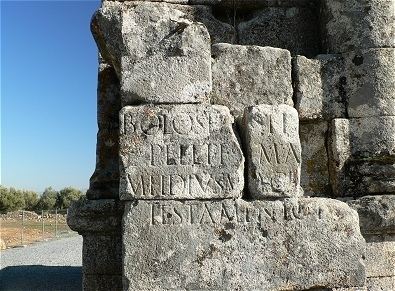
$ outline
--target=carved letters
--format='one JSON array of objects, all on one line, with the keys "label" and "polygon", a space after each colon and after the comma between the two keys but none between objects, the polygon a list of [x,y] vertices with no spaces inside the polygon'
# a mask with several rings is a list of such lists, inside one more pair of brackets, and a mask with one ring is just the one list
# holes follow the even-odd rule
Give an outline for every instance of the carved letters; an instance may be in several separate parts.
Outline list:
[{"label": "carved letters", "polygon": [[271,197],[288,197],[299,196],[301,191],[300,187],[301,155],[301,148],[298,131],[298,116],[295,109],[286,105],[273,106],[269,105],[259,105],[246,110],[244,117],[245,133],[245,139],[248,158],[248,175],[249,180],[248,183],[251,196],[256,198]]},{"label": "carved letters", "polygon": [[243,189],[243,167],[244,159],[236,137],[233,132],[232,127],[233,120],[227,108],[221,106],[195,105],[171,105],[126,107],[122,109],[120,116],[121,123],[120,140],[121,173],[120,192],[122,199],[136,198],[143,199],[153,199],[158,198],[167,199],[220,198],[239,197]]}]

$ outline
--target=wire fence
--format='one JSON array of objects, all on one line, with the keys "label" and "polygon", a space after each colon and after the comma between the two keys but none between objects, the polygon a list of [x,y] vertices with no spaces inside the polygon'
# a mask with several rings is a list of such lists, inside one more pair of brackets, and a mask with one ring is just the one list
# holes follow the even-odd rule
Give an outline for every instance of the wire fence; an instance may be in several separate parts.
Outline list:
[{"label": "wire fence", "polygon": [[47,240],[62,237],[69,236],[78,234],[69,228],[66,221],[67,217],[67,209],[57,209],[53,210],[43,210],[40,212],[35,212],[20,210],[22,211],[16,211],[0,215],[0,242],[2,245],[1,249],[26,245],[34,242]]}]

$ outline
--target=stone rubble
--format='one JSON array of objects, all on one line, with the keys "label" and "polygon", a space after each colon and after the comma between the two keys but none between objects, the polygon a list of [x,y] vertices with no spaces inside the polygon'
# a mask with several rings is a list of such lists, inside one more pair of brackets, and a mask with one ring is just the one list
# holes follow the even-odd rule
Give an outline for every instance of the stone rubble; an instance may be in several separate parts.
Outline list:
[{"label": "stone rubble", "polygon": [[92,18],[91,29],[99,50],[98,105],[98,127],[95,170],[91,178],[87,198],[74,204],[67,216],[69,226],[83,235],[83,290],[129,290],[270,291],[301,290],[352,291],[395,290],[395,0],[102,0],[101,6]]}]

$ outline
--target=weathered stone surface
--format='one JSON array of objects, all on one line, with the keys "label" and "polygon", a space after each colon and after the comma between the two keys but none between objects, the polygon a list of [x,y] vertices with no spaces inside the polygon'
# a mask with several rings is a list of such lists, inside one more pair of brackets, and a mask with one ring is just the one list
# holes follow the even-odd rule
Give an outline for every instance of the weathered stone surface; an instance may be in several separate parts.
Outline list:
[{"label": "weathered stone surface", "polygon": [[132,199],[184,199],[237,197],[241,195],[244,185],[244,158],[238,141],[232,129],[233,118],[227,108],[223,106],[199,105],[174,105],[125,107],[121,110],[120,117],[121,124],[120,147],[121,168],[120,189],[120,197],[125,200]]},{"label": "weathered stone surface", "polygon": [[244,140],[248,166],[248,187],[250,196],[258,199],[270,197],[292,197],[302,195],[302,190],[300,186],[301,160],[301,146],[299,136],[299,123],[297,111],[292,107],[285,105],[272,106],[270,105],[257,105],[259,106],[250,107],[245,110],[243,121]]},{"label": "weathered stone surface", "polygon": [[304,195],[309,196],[321,196],[328,197],[331,192],[331,188],[329,178],[328,163],[328,155],[326,146],[326,142],[328,131],[328,125],[326,121],[320,121],[322,122],[308,123],[303,122],[299,124],[299,132],[302,150],[301,155],[302,164],[301,165],[301,186],[304,191]]},{"label": "weathered stone surface", "polygon": [[359,215],[361,232],[364,234],[395,234],[395,195],[381,195],[379,196],[368,196],[362,197],[356,200],[347,201],[347,204],[352,208],[357,211]]},{"label": "weathered stone surface", "polygon": [[282,201],[263,201],[247,202],[242,200],[200,201],[148,201],[128,202],[123,221],[123,259],[124,290],[261,290],[264,285],[264,290],[300,290],[315,287],[331,287],[362,286],[366,278],[362,258],[364,251],[364,241],[359,231],[357,213],[353,211],[345,204],[339,201],[320,198],[286,199]]},{"label": "weathered stone surface", "polygon": [[373,117],[353,119],[333,119],[331,126],[329,142],[329,169],[331,178],[331,182],[334,193],[338,196],[362,196],[372,194],[395,193],[395,187],[394,175],[395,171],[395,117],[391,116],[385,116],[381,117]]},{"label": "weathered stone surface", "polygon": [[123,290],[122,281],[122,276],[120,275],[105,275],[99,274],[101,275],[84,275],[83,278],[83,290],[86,291],[109,291],[107,290],[116,291],[121,291]]},{"label": "weathered stone surface", "polygon": [[394,1],[390,0],[324,0],[321,9],[323,13],[322,17],[323,34],[324,46],[328,52],[335,53],[345,52],[360,49],[384,47],[394,47],[395,28],[394,24],[395,18],[395,10]]},{"label": "weathered stone surface", "polygon": [[119,233],[115,234],[111,233],[107,234],[92,234],[84,235],[83,240],[83,250],[82,254],[83,262],[83,271],[84,275],[122,275],[122,245],[121,232],[119,227]]},{"label": "weathered stone surface", "polygon": [[292,88],[291,71],[291,57],[288,51],[274,48],[253,46],[245,46],[225,44],[217,44],[212,47],[213,64],[212,62],[213,86],[213,90],[211,96],[211,103],[216,104],[224,105],[229,108],[234,116],[241,117],[246,107],[261,104],[269,104],[273,105],[284,104],[293,105],[292,96],[293,92]]},{"label": "weathered stone surface", "polygon": [[157,4],[146,2],[137,3],[123,7],[120,3],[105,2],[94,18],[92,25],[94,34],[100,50],[104,58],[112,62],[120,77],[121,83],[122,105],[134,104],[143,102],[162,103],[196,103],[206,101],[211,90],[210,36],[205,26],[201,23],[188,20],[183,12],[174,8],[169,4]]},{"label": "weathered stone surface", "polygon": [[[346,62],[347,77],[347,83],[346,87],[348,98],[348,113],[350,117],[362,117],[388,115],[395,115],[395,92],[394,88],[395,78],[395,49],[391,48],[386,48],[382,49],[373,49],[356,52],[352,52],[344,54]],[[392,25],[395,27],[394,22]]]},{"label": "weathered stone surface", "polygon": [[320,45],[318,14],[315,7],[290,7],[286,8],[282,7],[268,7],[263,9],[252,12],[251,19],[239,23],[237,27],[239,38],[238,44],[247,45],[253,45],[277,47],[289,50],[293,56],[298,54],[313,57],[321,52]]},{"label": "weathered stone surface", "polygon": [[365,263],[366,269],[366,273],[367,277],[380,277],[395,276],[395,241],[384,241],[382,242],[374,242],[366,244],[366,259]]},{"label": "weathered stone surface", "polygon": [[309,6],[313,3],[317,3],[321,0],[101,0],[103,1],[138,2],[142,1],[153,2],[164,2],[177,4],[204,5],[213,5],[221,7],[242,8],[256,8],[270,6],[299,7],[305,6]]},{"label": "weathered stone surface", "polygon": [[102,199],[100,200],[80,200],[72,204],[68,211],[67,222],[70,228],[82,234],[91,233],[100,233],[117,232],[120,228],[123,210],[123,204],[118,201],[110,199]]},{"label": "weathered stone surface", "polygon": [[303,56],[297,56],[294,60],[295,93],[296,101],[295,107],[298,111],[300,120],[331,120],[334,118],[346,118],[346,88],[347,78],[345,74],[344,59],[339,55],[319,55],[314,59],[308,59]]},{"label": "weathered stone surface", "polygon": [[106,199],[117,198],[119,194],[119,164],[118,160],[119,146],[119,110],[121,109],[120,94],[120,86],[119,81],[113,68],[101,60],[99,67],[97,96],[98,128],[96,152],[96,163],[95,170],[90,179],[90,186],[87,192],[88,199]]},{"label": "weathered stone surface", "polygon": [[367,278],[366,282],[367,290],[372,291],[388,291],[395,290],[395,276],[393,277],[373,277]]}]

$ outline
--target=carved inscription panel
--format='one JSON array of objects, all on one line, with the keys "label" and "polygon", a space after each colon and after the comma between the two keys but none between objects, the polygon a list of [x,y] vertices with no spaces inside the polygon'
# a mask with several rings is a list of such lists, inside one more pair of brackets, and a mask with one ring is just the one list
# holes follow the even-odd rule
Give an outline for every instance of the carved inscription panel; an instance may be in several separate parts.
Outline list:
[{"label": "carved inscription panel", "polygon": [[251,196],[256,198],[269,197],[292,197],[301,195],[300,183],[301,161],[301,146],[299,136],[299,121],[297,111],[292,107],[285,105],[274,106],[268,105],[259,105],[247,109],[244,116],[245,134],[245,138],[248,160],[248,183]]},{"label": "carved inscription panel", "polygon": [[120,196],[122,200],[135,199],[180,199],[240,197],[244,183],[243,176],[244,158],[237,139],[232,129],[233,120],[227,108],[222,106],[200,105],[194,104],[190,105],[129,106],[122,109],[120,115]]}]

